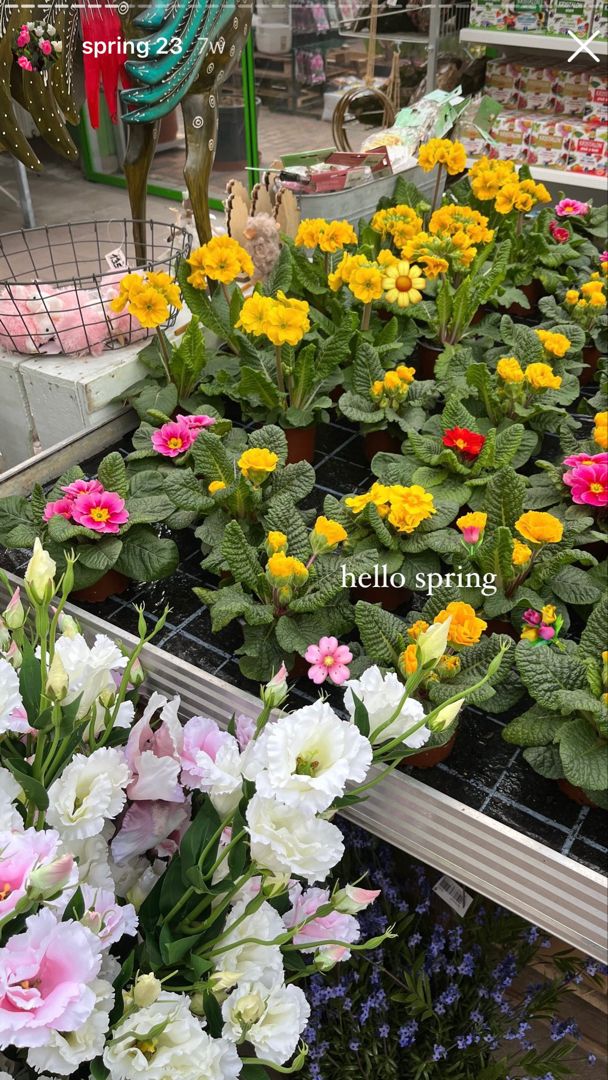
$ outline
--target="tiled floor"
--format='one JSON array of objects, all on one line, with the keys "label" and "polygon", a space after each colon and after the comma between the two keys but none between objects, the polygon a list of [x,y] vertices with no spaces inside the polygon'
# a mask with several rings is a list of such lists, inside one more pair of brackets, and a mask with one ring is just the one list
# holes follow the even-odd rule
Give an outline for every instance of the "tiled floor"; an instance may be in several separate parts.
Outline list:
[{"label": "tiled floor", "polygon": [[[506,721],[471,708],[464,714],[451,758],[431,770],[411,770],[418,780],[600,872],[606,872],[606,840],[604,812],[580,806],[561,795],[554,782],[536,775],[521,757],[521,750],[503,742],[500,732]],[[216,580],[202,575],[198,542],[190,531],[177,535],[182,558],[179,570],[168,580],[140,587],[133,585],[121,596],[89,610],[126,630],[136,631],[135,602],[145,605],[147,621],[154,625],[166,604],[172,606],[168,621],[155,644],[205,670],[258,695],[258,687],[242,678],[233,654],[241,641],[239,627],[235,622],[219,633],[212,633],[208,610],[200,605],[191,589],[198,584],[216,585]],[[334,424],[321,430],[314,462],[318,480],[308,504],[320,507],[327,492],[340,496],[369,485],[370,474],[359,436],[350,427]],[[316,698],[316,689],[305,679],[295,683],[290,702],[294,707]],[[17,572],[24,567],[24,553],[0,550],[0,564]],[[334,689],[329,698],[335,706],[341,705],[341,693]],[[97,462],[93,460],[84,464],[85,472],[94,474]],[[424,598],[417,598],[416,608],[422,605]],[[121,449],[129,448],[127,439]]]}]

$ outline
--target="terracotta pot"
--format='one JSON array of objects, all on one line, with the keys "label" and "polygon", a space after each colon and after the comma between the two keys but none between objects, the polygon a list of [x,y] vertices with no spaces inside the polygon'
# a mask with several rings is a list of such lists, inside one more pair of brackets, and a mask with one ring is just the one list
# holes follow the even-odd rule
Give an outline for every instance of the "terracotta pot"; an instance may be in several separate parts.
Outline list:
[{"label": "terracotta pot", "polygon": [[574,786],[567,779],[563,778],[557,781],[558,786],[562,792],[566,797],[580,805],[598,808],[594,802],[588,798],[582,788]]},{"label": "terracotta pot", "polygon": [[429,342],[423,341],[418,343],[415,355],[415,363],[418,379],[434,379],[435,363],[438,356],[443,350],[443,346]]},{"label": "terracotta pot", "polygon": [[344,387],[341,383],[332,389],[329,393],[329,396],[334,404],[337,403],[344,392]]},{"label": "terracotta pot", "polygon": [[311,425],[304,428],[288,428],[284,429],[287,440],[288,449],[287,464],[294,463],[301,461],[313,463],[316,439],[316,425]]},{"label": "terracotta pot", "polygon": [[587,385],[596,379],[598,364],[601,354],[598,348],[594,345],[586,345],[582,351],[582,358],[584,363],[589,366],[585,367],[580,376],[580,381],[582,385]]},{"label": "terracotta pot", "polygon": [[94,603],[100,603],[112,596],[122,594],[129,585],[129,579],[120,572],[110,569],[95,583],[82,589],[73,591],[70,595],[70,599],[77,602]]},{"label": "terracotta pot", "polygon": [[529,318],[535,315],[537,307],[538,301],[543,294],[542,285],[539,281],[535,280],[526,285],[521,287],[521,291],[525,294],[530,304],[529,310],[517,303],[513,303],[508,307],[498,306],[497,310],[512,317],[525,318]]},{"label": "terracotta pot", "polygon": [[412,595],[411,590],[404,586],[381,585],[368,587],[356,586],[350,590],[353,601],[361,600],[370,603],[379,603],[383,609],[391,612],[410,602]]},{"label": "terracotta pot", "polygon": [[376,453],[383,452],[399,454],[401,450],[401,444],[402,440],[390,435],[388,431],[379,430],[366,433],[364,436],[364,448],[367,459],[371,462]]},{"label": "terracotta pot", "polygon": [[513,640],[518,641],[519,637],[516,631],[510,622],[504,619],[495,619],[489,619],[487,626],[487,634],[501,634],[510,636]]},{"label": "terracotta pot", "polygon": [[449,757],[453,749],[457,735],[456,731],[449,741],[442,745],[421,751],[404,759],[402,763],[405,766],[413,766],[417,768],[424,769],[432,768]]}]

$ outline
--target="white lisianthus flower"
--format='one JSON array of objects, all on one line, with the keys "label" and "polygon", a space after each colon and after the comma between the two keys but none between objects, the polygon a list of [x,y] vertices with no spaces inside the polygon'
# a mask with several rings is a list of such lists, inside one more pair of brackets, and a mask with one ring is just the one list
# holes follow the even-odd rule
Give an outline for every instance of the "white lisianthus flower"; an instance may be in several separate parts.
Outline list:
[{"label": "white lisianthus flower", "polygon": [[342,834],[336,826],[321,818],[303,815],[301,810],[287,806],[274,799],[255,794],[248,805],[246,815],[252,858],[259,866],[275,873],[288,873],[305,878],[310,884],[324,879],[329,871],[342,857],[344,849]]},{"label": "white lisianthus flower", "polygon": [[328,703],[319,699],[313,704],[300,709],[266,726],[260,737],[249,744],[245,756],[244,776],[255,781],[258,792],[265,797],[274,796],[282,802],[309,812],[321,812],[328,808],[335,799],[343,794],[348,780],[362,782],[372,761],[373,752],[369,741],[361,735],[356,726],[340,719]]},{"label": "white lisianthus flower", "polygon": [[96,889],[86,884],[81,886],[81,890],[85,906],[85,911],[80,921],[98,937],[101,948],[108,949],[125,935],[133,935],[137,932],[138,918],[133,905],[129,903],[121,905],[117,903],[113,890]]},{"label": "white lisianthus flower", "polygon": [[120,751],[112,748],[98,748],[88,758],[81,754],[76,755],[49,789],[49,806],[47,812],[47,821],[62,834],[63,838],[85,839],[101,832],[106,819],[115,818],[122,809],[126,799],[125,790],[130,778],[130,772]]},{"label": "white lisianthus flower", "polygon": [[[353,693],[361,701],[368,711],[370,727],[370,738],[372,745],[379,745],[384,742],[400,737],[424,717],[424,710],[421,704],[413,698],[408,698],[397,713],[404,694],[404,686],[393,671],[383,675],[378,666],[372,666],[363,673],[360,679],[348,680],[344,698],[344,704],[352,719],[355,712],[355,704]],[[425,744],[430,737],[431,731],[424,724],[410,736],[405,737],[403,741],[408,747],[417,748]],[[386,727],[379,731],[377,730],[396,713],[395,719]]]},{"label": "white lisianthus flower", "polygon": [[155,1002],[130,1014],[117,1024],[103,1054],[103,1060],[110,1073],[111,1080],[199,1080],[235,1080],[241,1070],[241,1063],[234,1044],[225,1039],[213,1039],[203,1029],[200,1022],[190,1011],[188,996],[166,992],[161,993]]},{"label": "white lisianthus flower", "polygon": [[223,1034],[228,1038],[238,1041],[247,1041],[252,1044],[258,1056],[279,1065],[287,1062],[296,1049],[300,1035],[306,1026],[310,1013],[310,1007],[302,990],[298,986],[278,984],[269,989],[254,983],[245,983],[234,991],[223,1004],[222,1011],[224,1022]]},{"label": "white lisianthus flower", "polygon": [[62,636],[57,640],[55,648],[60,657],[69,680],[69,687],[64,704],[69,704],[82,694],[78,710],[78,719],[84,717],[94,703],[105,690],[111,693],[116,692],[116,683],[111,672],[122,672],[129,660],[120,650],[114,641],[102,634],[97,634],[93,645],[89,646],[81,633],[74,636]]},{"label": "white lisianthus flower", "polygon": [[279,945],[260,945],[247,942],[246,939],[253,938],[270,942],[286,933],[282,918],[269,903],[265,902],[256,910],[239,922],[247,908],[249,901],[245,900],[234,905],[228,915],[221,947],[234,946],[218,955],[215,962],[215,972],[238,972],[240,979],[249,982],[259,982],[269,986],[284,980],[282,953]]},{"label": "white lisianthus flower", "polygon": [[0,830],[13,830],[23,831],[24,823],[14,804],[23,794],[22,789],[11,773],[5,767],[0,767]]},{"label": "white lisianthus flower", "polygon": [[110,982],[96,977],[90,985],[90,989],[96,994],[96,1004],[88,1019],[73,1031],[61,1033],[52,1029],[49,1042],[42,1046],[29,1049],[27,1059],[29,1065],[35,1069],[51,1068],[60,1075],[70,1075],[75,1072],[79,1065],[96,1057],[103,1052],[106,1034],[109,1028],[109,1014],[114,1005],[114,989]]},{"label": "white lisianthus flower", "polygon": [[97,835],[81,840],[70,837],[69,847],[78,864],[79,884],[86,884],[95,888],[113,890],[114,884],[109,862],[109,851],[107,842],[102,835]]},{"label": "white lisianthus flower", "polygon": [[207,792],[215,809],[223,817],[232,812],[239,803],[242,793],[242,760],[237,740],[227,732],[221,730],[213,719],[195,715],[186,724],[183,730],[182,768],[181,781],[187,787]]},{"label": "white lisianthus flower", "polygon": [[0,735],[9,732],[26,732],[30,730],[19,687],[19,676],[10,663],[4,659],[0,657]]}]

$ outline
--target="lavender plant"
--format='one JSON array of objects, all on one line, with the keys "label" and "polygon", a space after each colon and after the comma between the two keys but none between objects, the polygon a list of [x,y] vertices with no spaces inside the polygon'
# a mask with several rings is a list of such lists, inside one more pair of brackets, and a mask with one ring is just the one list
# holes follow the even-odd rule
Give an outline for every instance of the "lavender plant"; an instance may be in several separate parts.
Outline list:
[{"label": "lavender plant", "polygon": [[[527,986],[521,974],[551,944],[538,928],[478,896],[462,920],[432,894],[432,886],[438,875],[428,868],[408,861],[393,849],[352,826],[347,829],[348,874],[355,877],[368,868],[365,884],[382,890],[382,899],[360,917],[364,936],[377,935],[394,923],[396,936],[369,955],[358,954],[353,963],[326,976],[314,975],[308,987],[313,1012],[304,1036],[309,1045],[307,1080],[559,1080],[563,1077],[591,1078],[594,1056],[581,1053],[575,1045],[579,1034],[574,1020],[562,1019],[571,984],[598,977],[601,966],[566,949],[554,957],[555,974]],[[549,1033],[542,1046],[534,1044],[532,1027],[543,1021]]]}]

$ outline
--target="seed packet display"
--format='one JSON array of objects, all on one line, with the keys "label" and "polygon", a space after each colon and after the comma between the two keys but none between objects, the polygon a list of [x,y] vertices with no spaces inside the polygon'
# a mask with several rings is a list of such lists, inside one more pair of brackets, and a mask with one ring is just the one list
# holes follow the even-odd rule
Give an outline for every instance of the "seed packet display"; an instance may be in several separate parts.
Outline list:
[{"label": "seed packet display", "polygon": [[510,24],[508,28],[519,32],[542,33],[546,31],[549,6],[549,0],[514,0],[509,6],[512,10],[512,14],[507,16]]},{"label": "seed packet display", "polygon": [[566,168],[568,164],[570,155],[569,143],[571,127],[555,117],[545,116],[534,120],[529,131],[527,151],[527,162],[531,165],[559,168]]},{"label": "seed packet display", "polygon": [[558,89],[555,95],[552,111],[562,116],[583,118],[588,99],[589,71],[568,69],[560,73]]},{"label": "seed packet display", "polygon": [[552,112],[559,88],[560,73],[555,69],[548,67],[538,67],[522,66],[518,80],[517,103],[518,110],[537,112]]},{"label": "seed packet display", "polygon": [[587,95],[584,111],[584,118],[586,123],[591,123],[601,125],[608,123],[608,78],[601,74],[591,73],[588,80]]},{"label": "seed packet display", "polygon": [[606,40],[608,37],[608,2],[605,0],[596,0],[593,16],[592,27],[592,32],[598,32],[598,36],[599,40]]},{"label": "seed packet display", "polygon": [[485,87],[489,95],[506,109],[518,109],[518,88],[522,65],[500,59],[488,61],[486,72],[486,78]]},{"label": "seed packet display", "polygon": [[568,36],[568,32],[571,31],[584,40],[589,33],[593,16],[593,0],[553,0],[548,15],[547,29],[549,33],[558,36]]},{"label": "seed packet display", "polygon": [[608,176],[608,126],[579,123],[572,130],[569,140],[569,167],[572,172]]},{"label": "seed packet display", "polygon": [[528,138],[534,119],[533,114],[510,112],[504,112],[497,118],[492,128],[492,137],[495,144],[494,155],[503,159],[516,161],[521,163],[527,161]]}]

